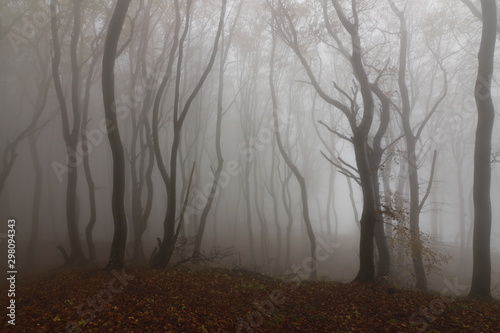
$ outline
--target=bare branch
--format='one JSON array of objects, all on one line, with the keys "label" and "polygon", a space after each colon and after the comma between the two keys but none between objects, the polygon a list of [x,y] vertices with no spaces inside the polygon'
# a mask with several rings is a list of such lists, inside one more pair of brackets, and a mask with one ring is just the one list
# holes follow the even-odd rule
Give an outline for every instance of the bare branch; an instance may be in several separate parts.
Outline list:
[{"label": "bare branch", "polygon": [[339,172],[349,178],[351,178],[356,181],[356,182],[360,187],[361,185],[360,178],[351,172],[340,164],[332,160],[331,158],[327,157],[325,153],[321,151],[320,152],[326,160],[330,162],[331,164],[337,168]]},{"label": "bare branch", "polygon": [[434,150],[433,158],[432,163],[431,172],[429,178],[428,184],[425,195],[424,196],[422,199],[421,203],[419,205],[419,211],[421,211],[430,193],[432,187],[433,179],[435,171],[435,168],[437,156],[437,150]]},{"label": "bare branch", "polygon": [[343,139],[351,143],[353,143],[353,140],[350,138],[338,132],[324,123],[324,122],[320,120],[320,121],[317,122],[324,126],[327,130]]}]

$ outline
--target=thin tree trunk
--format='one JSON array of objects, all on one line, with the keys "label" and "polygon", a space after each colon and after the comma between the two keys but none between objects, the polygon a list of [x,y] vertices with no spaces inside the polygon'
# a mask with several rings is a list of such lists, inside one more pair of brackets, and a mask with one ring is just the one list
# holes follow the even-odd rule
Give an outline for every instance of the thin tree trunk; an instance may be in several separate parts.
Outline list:
[{"label": "thin tree trunk", "polygon": [[81,142],[83,154],[83,162],[85,177],[87,183],[89,198],[89,204],[90,216],[86,228],[86,241],[89,254],[89,260],[93,262],[96,258],[96,254],[95,245],[93,239],[93,231],[97,218],[97,214],[95,190],[95,185],[91,171],[89,154],[90,155],[89,141],[87,129],[89,105],[91,93],[92,81],[95,68],[99,60],[99,53],[94,52],[92,61],[89,66],[88,75],[86,79],[82,112],[82,119]]},{"label": "thin tree trunk", "polygon": [[[180,88],[182,71],[184,44],[190,25],[190,12],[192,1],[188,0],[186,11],[186,16],[184,32],[179,41],[179,53],[177,59],[177,70],[174,99],[173,122],[173,142],[171,147],[170,160],[170,172],[169,176],[170,180],[167,187],[167,210],[164,222],[163,240],[157,254],[154,259],[154,266],[165,269],[170,261],[175,245],[175,226],[176,218],[177,190],[176,185],[178,152],[180,144],[182,127],[192,103],[200,91],[214,64],[218,49],[218,46],[224,25],[225,12],[227,1],[223,0],[222,3],[221,13],[212,51],[209,61],[201,77],[192,92],[187,99],[181,110],[180,105]],[[161,155],[156,158],[161,159]]]},{"label": "thin tree trunk", "polygon": [[293,214],[291,208],[292,205],[291,201],[291,197],[289,185],[289,181],[292,175],[291,171],[287,173],[285,169],[284,181],[283,179],[281,192],[282,194],[282,199],[287,218],[286,236],[285,255],[285,270],[291,266],[291,238],[293,223]]},{"label": "thin tree trunk", "polygon": [[[68,159],[67,168],[68,180],[66,194],[66,215],[70,245],[71,250],[67,264],[76,265],[81,265],[86,261],[80,241],[78,229],[78,216],[76,212],[77,202],[77,195],[78,167],[77,148],[79,139],[80,123],[81,120],[79,110],[79,70],[77,60],[77,48],[81,29],[80,12],[81,0],[77,0],[74,4],[73,14],[74,18],[73,28],[70,46],[72,80],[71,89],[73,118],[73,122],[70,129],[69,114],[60,77],[59,71],[61,56],[61,48],[58,33],[58,28],[57,15],[51,15],[51,28],[53,45],[52,72],[57,97],[60,106],[64,141],[65,140]],[[50,5],[52,13],[56,13],[56,8],[55,1],[52,0]]]},{"label": "thin tree trunk", "polygon": [[307,191],[305,180],[297,168],[290,159],[283,146],[279,130],[278,118],[277,113],[278,107],[277,96],[275,91],[274,74],[275,51],[276,47],[276,36],[273,28],[272,36],[272,48],[269,79],[273,109],[274,128],[277,144],[280,152],[287,165],[291,170],[299,183],[301,195],[303,214],[304,221],[310,244],[311,261],[310,274],[310,279],[315,280],[317,276],[316,241],[309,214]]},{"label": "thin tree trunk", "polygon": [[219,84],[217,104],[216,130],[215,141],[217,160],[217,168],[215,171],[209,196],[201,215],[199,227],[196,236],[193,254],[195,256],[199,256],[201,249],[201,245],[207,220],[208,214],[209,213],[219,185],[219,181],[224,165],[224,159],[222,155],[221,142],[221,134],[222,114],[223,108],[222,104],[223,100],[224,80],[225,51],[224,36],[221,37],[221,50],[219,72]]},{"label": "thin tree trunk", "polygon": [[240,12],[243,3],[240,3],[236,17],[230,30],[227,39],[227,46],[224,35],[224,31],[221,32],[220,59],[219,66],[219,82],[217,100],[216,134],[215,139],[215,143],[217,159],[217,168],[215,172],[209,197],[203,210],[200,219],[200,223],[196,237],[193,255],[198,256],[201,249],[201,244],[208,215],[217,191],[217,188],[224,164],[224,159],[222,154],[221,141],[223,109],[224,85],[224,78],[225,66],[233,34]]},{"label": "thin tree trunk", "polygon": [[406,81],[408,43],[408,35],[404,13],[398,10],[391,0],[391,7],[400,20],[400,43],[399,62],[398,83],[401,95],[402,103],[402,120],[407,149],[408,170],[410,194],[410,238],[412,254],[412,259],[415,272],[416,282],[416,287],[421,290],[427,290],[427,280],[423,263],[422,250],[423,244],[420,235],[419,216],[420,218],[420,208],[418,169],[416,154],[416,144],[418,139],[414,134],[410,122],[410,117],[411,109],[408,89]]},{"label": "thin tree trunk", "polygon": [[29,138],[30,151],[33,163],[34,173],[34,186],[32,212],[30,237],[28,245],[26,265],[28,269],[34,269],[36,264],[36,249],[39,233],[40,209],[42,185],[42,169],[39,157],[36,141],[36,134],[32,133]]}]

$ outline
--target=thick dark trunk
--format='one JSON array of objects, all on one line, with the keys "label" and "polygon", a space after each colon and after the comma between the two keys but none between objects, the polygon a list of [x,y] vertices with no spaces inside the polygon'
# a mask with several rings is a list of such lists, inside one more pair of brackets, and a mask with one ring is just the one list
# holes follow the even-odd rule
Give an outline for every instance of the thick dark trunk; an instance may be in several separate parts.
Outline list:
[{"label": "thick dark trunk", "polygon": [[380,114],[380,124],[373,140],[373,146],[369,153],[369,160],[371,165],[373,188],[375,199],[375,212],[376,216],[375,235],[375,239],[377,247],[379,260],[378,263],[378,277],[383,278],[388,277],[390,268],[390,255],[387,243],[384,226],[384,220],[381,198],[379,179],[379,170],[381,166],[384,150],[382,147],[382,140],[388,128],[390,120],[390,100],[382,91],[378,86],[378,77],[376,81],[371,87],[373,91],[377,96],[382,104],[382,108]]},{"label": "thick dark trunk", "polygon": [[389,276],[390,264],[390,255],[385,232],[384,227],[384,218],[382,214],[382,209],[379,188],[378,178],[373,176],[375,200],[376,212],[375,239],[376,244],[378,253],[378,259],[379,259],[377,267],[378,268],[377,277],[381,278]]},{"label": "thick dark trunk", "polygon": [[361,183],[363,198],[363,209],[360,221],[360,246],[359,250],[360,260],[360,267],[354,281],[365,282],[373,282],[375,279],[375,269],[373,256],[374,252],[374,237],[377,218],[375,210],[375,198],[371,170],[367,156],[367,148],[366,135],[356,133],[354,137],[354,144],[356,160]]},{"label": "thick dark trunk", "polygon": [[164,225],[163,239],[153,262],[153,266],[157,268],[163,268],[167,267],[172,256],[175,245],[173,243],[175,232],[176,202],[176,192],[177,158],[177,154],[179,146],[180,136],[180,128],[176,129],[174,126],[174,138],[171,151],[170,170],[170,182],[167,187],[167,210],[163,225]]},{"label": "thick dark trunk", "polygon": [[144,227],[143,229],[141,223],[139,223],[134,225],[134,239],[133,252],[132,257],[134,262],[139,263],[145,263],[146,261],[146,256],[145,256],[142,244],[142,237],[144,233],[145,229]]},{"label": "thick dark trunk", "polygon": [[125,159],[124,150],[118,126],[116,111],[115,96],[114,71],[118,42],[129,6],[131,0],[118,0],[115,7],[108,29],[104,49],[102,68],[102,87],[104,108],[107,125],[107,133],[112,154],[113,165],[112,211],[114,223],[114,231],[109,260],[107,268],[111,269],[120,269],[124,267],[124,258],[127,234],[127,222],[125,208]]},{"label": "thick dark trunk", "polygon": [[[337,108],[347,117],[352,131],[356,162],[363,194],[363,211],[360,223],[361,234],[360,245],[360,268],[355,280],[362,282],[371,282],[375,280],[375,274],[373,258],[373,239],[376,220],[375,211],[375,203],[372,178],[368,156],[367,138],[373,121],[374,102],[369,80],[363,64],[361,42],[359,32],[359,20],[356,2],[352,2],[352,17],[346,16],[342,7],[337,0],[332,0],[331,2],[343,27],[350,35],[352,51],[349,55],[347,51],[343,53],[350,61],[354,74],[359,86],[363,102],[363,112],[358,125],[358,118],[361,114],[355,114],[350,107],[328,95],[321,87],[312,71],[310,64],[304,57],[298,42],[298,34],[291,17],[282,4],[278,3],[284,17],[279,20],[286,20],[285,24],[290,34],[282,36],[286,42],[295,52],[307,73],[316,92],[329,104]],[[323,8],[327,31],[336,39],[336,34],[330,27],[327,10],[326,3]],[[283,22],[277,22],[283,26]]]},{"label": "thick dark trunk", "polygon": [[483,16],[483,26],[481,42],[478,58],[478,73],[475,88],[475,98],[477,107],[478,119],[475,141],[474,162],[474,181],[473,190],[474,212],[473,251],[473,268],[471,286],[469,296],[491,298],[491,256],[490,251],[492,212],[490,195],[491,187],[491,142],[495,112],[491,94],[491,83],[493,74],[497,24],[497,11],[496,2],[491,0],[481,0],[481,5]]}]

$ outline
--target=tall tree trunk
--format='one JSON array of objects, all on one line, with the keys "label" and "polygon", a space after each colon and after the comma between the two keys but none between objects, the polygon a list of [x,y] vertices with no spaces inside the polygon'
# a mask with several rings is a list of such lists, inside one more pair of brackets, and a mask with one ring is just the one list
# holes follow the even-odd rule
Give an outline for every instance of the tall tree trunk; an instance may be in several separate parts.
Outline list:
[{"label": "tall tree trunk", "polygon": [[[392,152],[388,152],[388,156],[383,166],[382,175],[382,180],[384,191],[384,204],[388,207],[382,209],[387,209],[392,212],[393,208],[391,184],[391,180],[390,179],[392,170],[393,154]],[[391,218],[384,217],[384,226],[386,238],[390,240],[393,236],[393,226]],[[388,143],[388,140],[386,140],[386,148]]]},{"label": "tall tree trunk", "polygon": [[377,220],[377,216],[375,210],[375,198],[371,171],[367,157],[367,139],[366,134],[360,133],[354,136],[354,143],[356,159],[361,181],[363,196],[363,209],[360,221],[360,266],[355,281],[364,282],[373,282],[375,279],[375,270],[373,258],[375,227]]},{"label": "tall tree trunk", "polygon": [[282,186],[281,190],[283,205],[286,213],[287,219],[286,235],[285,256],[285,271],[291,266],[291,239],[293,223],[293,215],[291,207],[292,205],[291,195],[289,185],[289,181],[292,175],[292,172],[288,172],[285,170],[284,180],[282,182]]},{"label": "tall tree trunk", "polygon": [[279,221],[278,204],[278,200],[275,188],[275,175],[277,171],[276,161],[277,157],[275,153],[275,146],[276,145],[272,144],[272,156],[270,182],[269,189],[269,193],[272,199],[273,209],[273,216],[274,224],[276,228],[276,241],[277,239],[276,248],[275,266],[274,269],[276,273],[281,271],[280,267],[281,267],[280,263],[282,260],[282,251],[281,253],[282,245],[282,234],[281,227]]},{"label": "tall tree trunk", "polygon": [[419,221],[420,213],[420,206],[418,168],[416,154],[416,144],[418,139],[413,132],[410,121],[410,117],[411,109],[408,88],[406,82],[407,61],[408,47],[408,33],[404,13],[396,8],[394,4],[390,0],[391,8],[398,17],[400,22],[400,43],[399,62],[398,81],[402,102],[402,120],[407,149],[408,173],[409,178],[410,200],[410,238],[412,254],[412,259],[415,272],[416,282],[416,287],[421,290],[427,290],[427,281],[423,263],[422,250],[423,245],[420,235]]},{"label": "tall tree trunk", "polygon": [[278,109],[277,95],[275,90],[274,75],[274,68],[276,44],[276,36],[273,28],[272,37],[272,45],[270,69],[269,79],[271,94],[275,136],[278,147],[281,154],[287,165],[291,170],[299,183],[301,196],[303,217],[310,244],[311,261],[310,273],[310,279],[315,280],[317,276],[316,241],[309,214],[307,191],[305,180],[286,152],[281,139],[279,128],[277,111]]},{"label": "tall tree trunk", "polygon": [[246,214],[245,215],[246,219],[247,229],[249,240],[249,245],[250,259],[253,266],[256,262],[255,253],[254,236],[254,232],[252,224],[251,202],[250,195],[250,183],[249,178],[252,165],[252,161],[245,161],[245,167],[244,176],[242,180],[243,192],[244,197],[245,201],[245,210]]},{"label": "tall tree trunk", "polygon": [[[85,177],[87,183],[89,198],[90,214],[85,231],[86,235],[86,240],[90,261],[94,261],[96,258],[96,254],[95,245],[93,239],[93,231],[97,218],[97,212],[95,190],[95,185],[92,174],[90,164],[90,157],[89,159],[90,152],[89,141],[87,129],[89,109],[93,76],[95,68],[98,64],[100,52],[93,51],[93,58],[89,66],[88,74],[86,79],[82,111],[82,118],[81,141],[83,156],[83,162]],[[98,35],[101,36],[102,32]]]},{"label": "tall tree trunk", "polygon": [[28,245],[26,265],[28,269],[34,269],[36,264],[36,249],[38,238],[39,230],[41,193],[42,189],[42,168],[40,162],[36,140],[36,134],[32,133],[29,138],[30,151],[33,163],[34,173],[34,186],[32,212],[30,237]]},{"label": "tall tree trunk", "polygon": [[114,223],[114,231],[109,260],[107,268],[112,269],[120,269],[124,267],[124,257],[127,234],[127,223],[125,207],[125,158],[123,144],[120,135],[116,112],[115,95],[114,70],[118,43],[128,9],[131,0],[118,0],[115,7],[108,29],[104,49],[102,68],[102,90],[108,137],[112,154],[113,165],[112,211]]},{"label": "tall tree trunk", "polygon": [[371,89],[377,96],[381,103],[380,122],[378,130],[374,137],[372,150],[370,152],[369,157],[372,170],[372,178],[374,191],[376,215],[375,238],[379,257],[378,266],[378,277],[384,278],[389,276],[390,266],[390,256],[384,228],[384,218],[382,211],[381,194],[379,180],[379,170],[381,166],[384,150],[382,147],[382,140],[388,128],[390,120],[390,100],[378,86],[378,81],[381,76],[380,74],[373,85],[371,85]]},{"label": "tall tree trunk", "polygon": [[[217,100],[216,134],[215,141],[217,160],[217,168],[215,172],[213,181],[209,197],[203,210],[201,215],[199,228],[196,237],[194,251],[194,255],[200,254],[201,244],[206,224],[207,217],[213,203],[222,170],[223,170],[224,162],[221,145],[222,120],[223,112],[224,82],[225,65],[227,60],[228,52],[230,48],[233,34],[243,4],[242,1],[239,5],[237,13],[228,35],[227,38],[227,45],[223,30],[221,33],[220,58],[219,67],[219,82]],[[217,220],[215,219],[214,224],[214,229]],[[214,238],[217,236],[214,233]]]},{"label": "tall tree trunk", "polygon": [[[219,41],[224,27],[224,22],[227,0],[222,1],[221,13],[211,55],[208,63],[201,77],[191,93],[188,97],[183,107],[181,109],[180,96],[180,89],[183,61],[184,44],[190,25],[190,12],[192,1],[188,0],[186,11],[186,18],[184,31],[179,41],[179,45],[177,63],[177,70],[175,86],[173,114],[173,142],[171,147],[170,160],[170,170],[169,179],[167,187],[167,210],[164,222],[164,226],[163,239],[159,248],[158,252],[153,261],[155,267],[163,268],[167,266],[170,261],[175,245],[175,233],[177,194],[176,182],[178,153],[180,144],[182,127],[192,103],[200,91],[212,69],[217,54]],[[157,159],[161,160],[161,154]]]},{"label": "tall tree trunk", "polygon": [[[77,198],[78,165],[77,150],[79,139],[80,127],[81,121],[79,109],[79,66],[77,60],[77,50],[79,39],[81,26],[80,13],[81,0],[74,1],[73,17],[74,21],[73,26],[70,45],[71,71],[72,75],[71,87],[73,124],[70,126],[69,120],[69,113],[63,91],[59,70],[61,55],[61,47],[58,34],[58,28],[57,15],[51,15],[51,28],[53,44],[52,71],[55,89],[61,112],[63,135],[66,146],[68,159],[67,168],[68,180],[66,194],[66,215],[71,252],[70,253],[67,264],[76,265],[81,265],[86,261],[81,244],[78,231]],[[56,8],[55,1],[51,0],[51,11],[56,14]]]},{"label": "tall tree trunk", "polygon": [[[259,193],[259,188],[261,188],[258,183],[259,178],[257,174],[259,165],[256,160],[253,170],[254,199],[255,206],[255,210],[260,226],[260,244],[262,263],[267,264],[269,256],[269,244],[268,229],[267,222],[265,216],[265,208],[263,203],[265,194],[265,192]],[[259,199],[262,202],[259,205]],[[262,210],[260,207],[262,204]]]},{"label": "tall tree trunk", "polygon": [[494,66],[494,56],[497,26],[497,8],[495,0],[481,0],[481,5],[483,16],[482,38],[478,55],[478,72],[475,87],[475,98],[477,107],[478,119],[475,141],[474,162],[474,182],[473,189],[474,211],[473,258],[473,267],[470,296],[491,298],[491,256],[490,251],[492,212],[490,195],[491,185],[491,142],[495,112],[491,94],[491,84]]},{"label": "tall tree trunk", "polygon": [[406,219],[407,204],[405,198],[405,191],[407,176],[407,163],[400,163],[398,174],[398,180],[394,197],[394,210],[397,214],[398,218],[396,222],[395,244],[396,250],[396,261],[399,267],[403,264],[405,252],[404,245],[405,240],[404,233],[407,227],[406,224],[407,220]]}]

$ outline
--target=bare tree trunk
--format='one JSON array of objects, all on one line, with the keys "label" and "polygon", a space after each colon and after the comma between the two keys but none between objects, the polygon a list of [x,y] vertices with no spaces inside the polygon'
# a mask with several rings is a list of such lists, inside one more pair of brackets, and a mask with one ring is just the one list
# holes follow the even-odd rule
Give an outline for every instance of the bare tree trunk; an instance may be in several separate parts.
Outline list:
[{"label": "bare tree trunk", "polygon": [[286,214],[287,218],[286,237],[285,254],[285,270],[291,266],[291,238],[293,223],[293,214],[291,209],[292,203],[289,185],[289,181],[292,175],[292,172],[288,172],[285,170],[284,180],[282,182],[282,187],[281,191],[283,204]]},{"label": "bare tree trunk", "polygon": [[[391,183],[390,179],[392,170],[393,153],[389,151],[389,155],[386,160],[383,166],[382,175],[382,179],[384,190],[384,204],[387,205],[387,209],[391,211],[393,210],[393,203],[391,199],[392,196]],[[385,234],[388,239],[392,239],[393,235],[393,229],[392,218],[384,218],[384,224]]]},{"label": "bare tree trunk", "polygon": [[478,73],[475,88],[475,97],[478,115],[478,121],[476,130],[474,160],[474,183],[473,187],[474,213],[473,258],[473,268],[471,286],[469,296],[491,298],[491,255],[490,251],[492,212],[490,195],[491,185],[491,142],[495,112],[491,94],[491,84],[494,67],[494,56],[497,26],[497,9],[496,2],[492,0],[481,0],[483,23],[481,43],[478,55]]},{"label": "bare tree trunk", "polygon": [[407,208],[405,197],[405,188],[407,177],[407,163],[400,163],[398,174],[398,180],[394,197],[394,201],[395,205],[394,207],[395,211],[399,218],[396,223],[396,232],[395,236],[396,244],[396,260],[398,265],[400,266],[403,264],[405,251],[404,246],[404,240],[403,233],[406,227],[406,212]]},{"label": "bare tree trunk", "polygon": [[280,272],[280,267],[281,267],[280,263],[282,260],[282,234],[281,227],[279,221],[278,205],[278,201],[275,188],[275,175],[277,171],[276,160],[278,158],[275,153],[275,146],[273,143],[272,148],[272,156],[271,171],[270,180],[269,193],[272,199],[273,207],[273,216],[274,224],[276,228],[276,241],[277,239],[276,247],[275,272]]},{"label": "bare tree trunk", "polygon": [[[335,204],[335,194],[334,196],[335,189],[336,169],[332,166],[330,166],[329,178],[328,183],[328,192],[326,204],[326,214],[327,232],[329,237],[333,237],[333,241],[337,243],[338,237],[338,219]],[[334,231],[332,235],[332,221],[331,214],[333,210],[333,217],[335,225]]]},{"label": "bare tree trunk", "polygon": [[[180,104],[180,88],[182,71],[184,44],[190,25],[190,12],[192,1],[188,1],[187,6],[184,32],[179,41],[179,52],[177,60],[177,72],[175,86],[174,102],[173,121],[173,142],[171,147],[170,160],[170,169],[169,180],[167,183],[167,210],[164,222],[163,240],[156,256],[153,261],[154,267],[164,268],[169,264],[175,245],[175,233],[177,194],[176,184],[178,152],[180,144],[182,127],[192,103],[201,89],[214,64],[222,31],[224,27],[226,5],[227,1],[223,0],[222,3],[221,13],[212,52],[208,63],[201,77],[182,108]],[[161,156],[157,156],[157,162],[161,160]]]},{"label": "bare tree trunk", "polygon": [[107,132],[113,159],[113,179],[112,202],[112,209],[114,224],[114,233],[111,248],[108,269],[120,269],[124,267],[124,256],[126,244],[127,232],[127,223],[125,207],[125,158],[123,144],[120,135],[116,113],[114,71],[118,42],[129,6],[131,0],[118,0],[115,7],[108,29],[104,49],[102,68],[102,88],[104,108],[107,124]]},{"label": "bare tree trunk", "polygon": [[373,146],[369,154],[369,158],[372,170],[372,178],[374,191],[376,216],[377,217],[375,229],[375,239],[379,257],[378,266],[378,277],[388,277],[390,269],[390,256],[384,228],[384,218],[382,211],[381,194],[379,180],[379,170],[381,166],[384,150],[382,147],[382,140],[388,128],[390,120],[390,100],[378,86],[378,80],[380,79],[382,72],[377,78],[374,84],[370,86],[381,102],[380,123],[377,132],[374,137],[373,142]]},{"label": "bare tree trunk", "polygon": [[[439,207],[438,196],[439,188],[435,186],[434,186],[432,191],[431,194],[431,201],[433,205],[431,212],[431,236],[435,238],[437,240],[439,240],[440,236],[439,235],[439,213]],[[437,172],[437,165],[436,167],[436,174]]]},{"label": "bare tree trunk", "polygon": [[70,45],[71,65],[72,79],[71,86],[73,124],[70,126],[69,120],[69,113],[64,95],[61,81],[59,71],[61,56],[61,48],[58,33],[58,26],[55,1],[51,0],[51,11],[55,14],[51,16],[51,28],[53,44],[52,71],[56,93],[61,111],[62,124],[64,141],[65,140],[68,159],[67,168],[68,179],[66,195],[66,214],[71,251],[67,263],[74,265],[81,265],[86,261],[79,237],[78,226],[78,216],[76,211],[77,201],[78,160],[76,156],[80,130],[81,121],[79,109],[79,66],[77,60],[77,48],[79,40],[81,25],[80,12],[81,0],[74,1],[73,17],[74,19]]},{"label": "bare tree trunk", "polygon": [[243,3],[240,3],[235,20],[232,25],[227,38],[227,46],[224,35],[224,31],[221,32],[220,58],[219,67],[219,82],[217,100],[216,134],[215,139],[215,143],[217,159],[217,168],[215,172],[211,188],[210,193],[200,218],[200,224],[197,232],[193,254],[194,256],[198,256],[200,253],[203,236],[209,211],[210,211],[214,198],[216,194],[219,181],[224,165],[224,159],[222,153],[221,142],[223,107],[224,85],[224,78],[225,66],[235,26]]},{"label": "bare tree trunk", "polygon": [[[462,262],[465,262],[466,251],[465,246],[466,232],[465,227],[466,229],[465,203],[464,192],[463,171],[462,172],[463,164],[463,158],[459,161],[456,160],[457,164],[457,182],[458,188],[459,210],[459,227],[460,249],[460,257]],[[465,265],[461,265],[464,269],[465,269]]]},{"label": "bare tree trunk", "polygon": [[[359,20],[356,2],[352,1],[352,18],[346,16],[343,9],[337,0],[332,0],[331,2],[343,27],[350,36],[352,52],[347,52],[339,40],[337,35],[330,25],[326,0],[323,4],[323,9],[325,20],[325,26],[328,32],[338,43],[344,56],[348,59],[351,65],[356,79],[359,85],[363,103],[363,113],[358,125],[359,114],[354,110],[355,100],[347,96],[350,100],[352,108],[330,96],[322,89],[313,72],[309,63],[305,58],[298,43],[298,34],[292,18],[284,7],[283,2],[279,1],[277,6],[283,15],[277,15],[275,7],[273,12],[274,19],[278,21],[276,27],[285,43],[293,49],[307,73],[312,85],[323,100],[340,110],[346,117],[349,122],[352,132],[352,137],[348,140],[353,144],[359,179],[363,195],[363,210],[360,222],[360,265],[355,281],[364,282],[373,282],[375,278],[375,270],[373,258],[374,232],[376,222],[375,201],[371,169],[368,157],[368,136],[373,120],[374,102],[367,73],[363,64],[361,42],[359,32]],[[335,83],[334,87],[346,97],[346,94]]]},{"label": "bare tree trunk", "polygon": [[408,89],[406,82],[408,43],[408,33],[404,13],[398,9],[391,0],[390,3],[392,9],[399,19],[400,23],[400,43],[399,62],[398,81],[402,102],[402,120],[407,150],[408,170],[410,194],[410,238],[412,254],[412,259],[415,272],[416,282],[416,287],[421,290],[427,290],[427,280],[424,267],[422,253],[422,241],[420,235],[419,216],[420,218],[420,205],[419,188],[418,169],[416,153],[416,145],[418,138],[414,133],[410,121],[411,108]]},{"label": "bare tree trunk", "polygon": [[349,197],[351,205],[353,212],[354,220],[358,227],[359,228],[361,228],[360,225],[359,213],[356,205],[356,201],[354,195],[354,193],[352,185],[352,181],[350,177],[346,177],[349,193]]},{"label": "bare tree trunk", "polygon": [[[89,254],[89,260],[93,262],[96,258],[96,254],[95,245],[93,239],[93,231],[97,218],[97,214],[95,190],[95,185],[91,171],[89,154],[90,154],[88,134],[87,130],[89,106],[93,76],[95,68],[99,60],[100,53],[93,49],[93,57],[89,67],[85,85],[82,112],[81,142],[83,154],[83,162],[85,177],[87,183],[89,198],[89,204],[90,216],[86,228],[86,241]],[[101,37],[103,32],[98,35]]]},{"label": "bare tree trunk", "polygon": [[278,107],[277,96],[275,91],[274,74],[275,51],[276,47],[276,36],[273,28],[272,37],[272,48],[269,79],[273,109],[274,128],[277,144],[280,152],[287,165],[292,171],[298,182],[300,187],[303,213],[303,216],[306,229],[310,244],[311,261],[310,274],[310,279],[315,280],[317,276],[316,241],[309,214],[307,191],[305,180],[297,168],[293,163],[285,150],[280,136],[277,111]]},{"label": "bare tree trunk", "polygon": [[254,233],[252,223],[251,205],[250,194],[250,184],[249,180],[250,172],[252,165],[251,161],[246,161],[246,164],[243,179],[242,178],[243,193],[245,201],[246,215],[245,213],[246,218],[247,230],[249,239],[249,243],[250,259],[252,264],[256,264],[255,252],[254,237]]},{"label": "bare tree trunk", "polygon": [[[265,192],[259,193],[259,188],[261,188],[257,182],[258,178],[257,172],[258,170],[258,164],[256,160],[253,172],[254,198],[255,207],[255,211],[260,224],[260,243],[262,262],[264,264],[268,263],[269,253],[269,245],[268,228],[266,219],[265,214],[265,208],[263,204]],[[262,201],[262,210],[260,207],[259,201]]]},{"label": "bare tree trunk", "polygon": [[34,173],[34,186],[33,199],[31,225],[30,237],[28,245],[26,265],[28,269],[34,269],[36,264],[36,249],[39,231],[40,213],[40,208],[42,185],[42,172],[36,140],[37,135],[36,133],[32,133],[29,138],[30,151],[33,163]]}]

